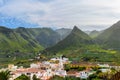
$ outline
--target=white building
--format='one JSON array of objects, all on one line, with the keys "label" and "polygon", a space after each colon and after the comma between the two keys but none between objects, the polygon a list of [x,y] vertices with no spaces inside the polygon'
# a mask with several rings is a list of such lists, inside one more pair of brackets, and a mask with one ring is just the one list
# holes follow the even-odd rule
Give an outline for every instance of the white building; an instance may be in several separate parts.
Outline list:
[{"label": "white building", "polygon": [[40,65],[32,63],[31,65],[30,63],[30,68],[39,68],[40,66]]},{"label": "white building", "polygon": [[67,74],[65,70],[57,70],[56,72],[55,70],[55,75],[62,76],[63,77],[67,76]]},{"label": "white building", "polygon": [[8,70],[13,71],[14,71],[19,67],[14,65],[14,64],[9,64],[8,66]]},{"label": "white building", "polygon": [[52,61],[60,61],[60,60],[64,63],[70,62],[69,61],[69,59],[68,58],[64,58],[60,57],[61,58],[51,58]]},{"label": "white building", "polygon": [[80,78],[83,79],[87,79],[89,76],[87,72],[85,71],[81,71],[80,74]]},{"label": "white building", "polygon": [[98,64],[99,67],[107,68],[111,67],[107,64]]},{"label": "white building", "polygon": [[112,70],[108,69],[100,69],[103,73],[106,72],[110,72]]}]

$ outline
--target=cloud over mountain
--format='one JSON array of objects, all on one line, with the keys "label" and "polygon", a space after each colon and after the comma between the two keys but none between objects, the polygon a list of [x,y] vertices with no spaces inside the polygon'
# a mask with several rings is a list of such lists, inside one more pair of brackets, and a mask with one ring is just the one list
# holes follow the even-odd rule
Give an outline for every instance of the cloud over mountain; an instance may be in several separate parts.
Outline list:
[{"label": "cloud over mountain", "polygon": [[[119,20],[120,16],[119,17],[120,11],[120,4],[119,6],[120,1],[118,0],[74,0],[76,1],[72,0],[0,0],[0,5],[1,3],[0,10],[0,14],[7,16],[7,17],[11,16],[18,19],[22,20],[29,23],[36,24],[40,26],[55,26],[62,27],[64,26],[69,27],[75,25],[75,24],[79,26],[80,25],[87,25],[104,24],[106,25],[111,24],[118,20]],[[0,16],[1,19],[1,15]],[[81,28],[83,28],[82,26]]]}]

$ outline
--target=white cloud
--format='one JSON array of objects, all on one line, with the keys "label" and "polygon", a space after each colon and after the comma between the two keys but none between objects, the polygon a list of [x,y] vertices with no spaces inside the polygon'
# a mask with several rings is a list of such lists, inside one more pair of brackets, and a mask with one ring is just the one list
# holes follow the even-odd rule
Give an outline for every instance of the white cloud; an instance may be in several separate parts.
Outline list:
[{"label": "white cloud", "polygon": [[[71,27],[74,25],[93,25],[91,24],[95,25],[99,24],[103,25],[103,24],[107,25],[108,24],[112,24],[118,20],[119,20],[120,16],[120,4],[119,6],[120,0],[56,0],[50,1],[32,0],[9,0],[1,7],[0,8],[0,13],[4,14],[5,15],[12,16],[23,20],[34,24],[38,24],[44,26],[50,26],[67,27]],[[0,3],[2,3],[4,2],[0,0]]]},{"label": "white cloud", "polygon": [[12,16],[16,16],[23,15],[29,13],[34,13],[32,14],[37,13],[41,11],[47,11],[47,7],[49,6],[45,6],[43,3],[31,1],[29,0],[10,0],[12,1],[2,7],[1,6],[0,11],[4,14],[6,14]]}]

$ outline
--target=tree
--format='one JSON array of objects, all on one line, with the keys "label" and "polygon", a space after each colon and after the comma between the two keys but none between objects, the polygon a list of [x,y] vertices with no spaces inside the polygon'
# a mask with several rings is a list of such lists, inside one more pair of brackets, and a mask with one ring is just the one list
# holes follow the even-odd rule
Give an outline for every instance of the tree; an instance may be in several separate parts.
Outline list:
[{"label": "tree", "polygon": [[88,80],[92,80],[96,78],[97,78],[97,74],[91,74],[88,78]]},{"label": "tree", "polygon": [[33,80],[41,80],[35,76],[37,75],[33,75]]},{"label": "tree", "polygon": [[56,75],[54,76],[49,80],[64,80],[64,78]]},{"label": "tree", "polygon": [[70,76],[62,77],[56,75],[54,76],[49,80],[82,80],[79,78]]},{"label": "tree", "polygon": [[10,71],[6,70],[7,71],[1,71],[0,74],[0,80],[9,80],[10,76]]},{"label": "tree", "polygon": [[71,76],[67,76],[63,79],[66,80],[80,80],[82,79],[75,77]]},{"label": "tree", "polygon": [[22,75],[15,79],[16,80],[30,80],[30,77],[29,77],[24,74],[22,74]]}]

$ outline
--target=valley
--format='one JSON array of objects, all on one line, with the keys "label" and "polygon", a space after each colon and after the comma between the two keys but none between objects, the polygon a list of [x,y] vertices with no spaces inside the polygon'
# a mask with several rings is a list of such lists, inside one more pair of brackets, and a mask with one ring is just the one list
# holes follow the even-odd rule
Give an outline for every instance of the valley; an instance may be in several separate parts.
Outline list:
[{"label": "valley", "polygon": [[[112,25],[113,26],[103,31],[98,35],[98,31],[97,34],[97,36],[96,34],[96,31],[91,31],[91,33],[87,34],[76,26],[74,26],[73,30],[69,29],[64,29],[53,30],[49,28],[28,28],[20,27],[15,29],[11,29],[4,27],[1,26],[0,29],[0,44],[1,42],[0,49],[0,60],[1,64],[0,65],[5,66],[10,63],[12,63],[20,65],[25,65],[26,61],[29,63],[30,63],[29,59],[33,59],[34,62],[35,57],[39,57],[39,53],[47,59],[52,58],[52,57],[62,55],[69,58],[69,59],[73,61],[84,62],[105,62],[117,64],[120,64],[120,58],[119,60],[120,53],[119,49],[116,48],[116,46],[119,47],[120,45],[115,43],[117,42],[115,41],[119,41],[118,36],[113,36],[115,38],[111,38],[114,34],[119,34],[119,31],[115,33],[112,31],[119,30],[120,26],[118,21],[116,24]],[[105,40],[104,41],[100,40],[106,35],[107,37],[103,39]],[[90,36],[91,34],[96,36],[93,37]],[[108,34],[111,36],[111,37],[108,37]],[[109,46],[112,45],[112,47]],[[110,39],[105,39],[108,38]],[[20,60],[22,59],[23,61]],[[66,38],[65,36],[66,34]],[[112,40],[112,44],[111,42]]]}]

